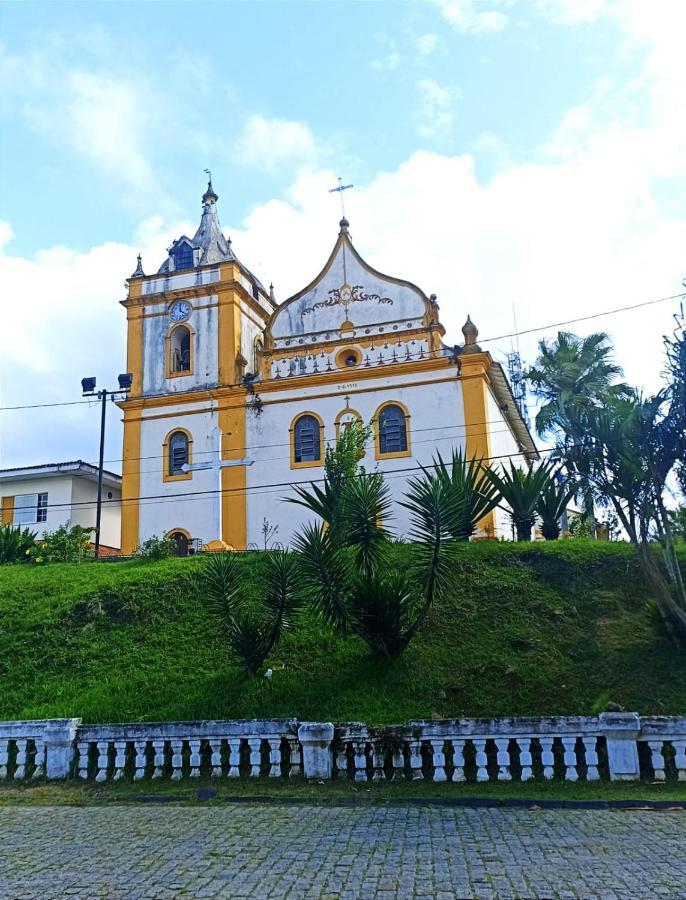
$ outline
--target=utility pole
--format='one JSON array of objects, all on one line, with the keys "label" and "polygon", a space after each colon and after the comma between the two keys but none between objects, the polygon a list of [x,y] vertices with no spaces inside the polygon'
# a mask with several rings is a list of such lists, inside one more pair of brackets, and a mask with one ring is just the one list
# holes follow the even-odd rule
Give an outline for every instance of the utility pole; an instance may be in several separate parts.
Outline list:
[{"label": "utility pole", "polygon": [[118,376],[119,389],[113,391],[106,389],[102,389],[96,392],[96,377],[86,377],[81,380],[82,390],[82,395],[88,397],[97,397],[101,402],[100,438],[97,489],[95,537],[94,555],[96,559],[100,558],[103,471],[104,467],[104,453],[107,403],[108,398],[112,400],[117,396],[128,394],[131,388],[133,379],[131,373],[123,373]]}]

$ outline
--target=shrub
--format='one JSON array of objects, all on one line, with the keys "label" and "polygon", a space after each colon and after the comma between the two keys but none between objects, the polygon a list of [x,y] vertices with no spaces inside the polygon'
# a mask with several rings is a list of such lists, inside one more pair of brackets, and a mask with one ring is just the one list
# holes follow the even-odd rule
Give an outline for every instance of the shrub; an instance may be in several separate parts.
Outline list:
[{"label": "shrub", "polygon": [[94,528],[86,528],[76,525],[71,527],[69,522],[54,531],[46,533],[42,541],[34,546],[31,551],[31,556],[36,563],[64,562],[80,562],[84,559],[92,557],[93,551],[90,543]]},{"label": "shrub", "polygon": [[153,561],[157,561],[168,558],[174,553],[175,547],[174,542],[165,538],[160,538],[156,536],[152,536],[137,547],[134,553],[135,556]]},{"label": "shrub", "polygon": [[30,531],[26,528],[16,527],[8,524],[0,527],[0,564],[27,561],[29,558],[31,550],[34,547],[36,534]]}]

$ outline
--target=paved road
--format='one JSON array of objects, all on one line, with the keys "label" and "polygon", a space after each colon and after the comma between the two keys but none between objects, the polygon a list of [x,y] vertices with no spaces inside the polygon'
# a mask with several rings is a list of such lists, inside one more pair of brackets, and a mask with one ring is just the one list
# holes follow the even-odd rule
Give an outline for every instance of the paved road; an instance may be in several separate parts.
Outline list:
[{"label": "paved road", "polygon": [[591,898],[686,898],[686,813],[420,808],[337,808],[218,804],[206,807],[163,806],[97,807],[0,807],[0,898],[231,898],[335,898],[357,900],[364,898]]}]

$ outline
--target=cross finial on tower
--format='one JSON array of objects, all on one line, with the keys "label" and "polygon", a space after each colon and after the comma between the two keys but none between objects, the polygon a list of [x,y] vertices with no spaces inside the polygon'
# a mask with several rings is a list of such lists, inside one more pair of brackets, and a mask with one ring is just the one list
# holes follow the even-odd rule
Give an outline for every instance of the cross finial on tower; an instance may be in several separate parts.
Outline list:
[{"label": "cross finial on tower", "polygon": [[345,220],[347,225],[347,221],[345,216],[343,192],[348,189],[355,187],[353,184],[343,185],[341,176],[337,177],[338,186],[332,189],[328,189],[330,193],[340,193],[341,213],[341,224]]},{"label": "cross finial on tower", "polygon": [[207,168],[203,170],[208,176],[208,184],[207,189],[202,198],[203,205],[209,202],[216,203],[218,196],[214,190],[212,185],[211,176],[211,171]]}]

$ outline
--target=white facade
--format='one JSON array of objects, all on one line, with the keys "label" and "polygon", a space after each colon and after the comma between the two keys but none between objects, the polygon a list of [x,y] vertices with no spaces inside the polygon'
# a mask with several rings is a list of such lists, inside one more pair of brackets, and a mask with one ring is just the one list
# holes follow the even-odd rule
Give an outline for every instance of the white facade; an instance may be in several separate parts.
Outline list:
[{"label": "white facade", "polygon": [[[5,470],[0,470],[0,502],[2,510],[2,523],[25,527],[36,534],[39,539],[63,525],[77,525],[94,529],[96,520],[97,480],[97,468],[81,461],[70,462]],[[121,497],[121,478],[113,473],[105,472],[103,479],[101,526],[101,545],[118,550],[120,546]]]},{"label": "white facade", "polygon": [[[195,253],[217,250],[213,265],[173,274],[173,250],[158,276],[146,277],[139,264],[128,300],[130,369],[139,383],[141,396],[122,403],[125,413],[124,494],[127,499],[123,532],[124,552],[152,536],[181,535],[203,544],[262,547],[264,523],[273,529],[271,541],[287,546],[309,516],[305,509],[286,501],[294,485],[323,480],[325,447],[336,440],[338,427],[353,418],[374,425],[374,436],[361,463],[367,471],[383,471],[394,500],[401,500],[409,480],[440,455],[448,462],[454,449],[489,462],[511,459],[520,465],[537,454],[501,367],[476,344],[477,330],[469,320],[463,329],[464,346],[444,345],[437,301],[410,282],[379,274],[358,255],[343,219],[336,244],[322,271],[308,286],[279,306],[234,255],[228,240],[210,245],[202,235],[219,235],[215,195],[210,186],[203,200],[203,225],[194,239]],[[179,304],[183,305],[183,325],[191,331],[191,364],[184,373],[170,372],[169,345]],[[301,415],[317,422],[319,449],[315,455],[304,456],[296,434]],[[395,501],[389,527],[399,537],[410,538],[409,513]],[[504,512],[495,512],[483,536],[510,537],[511,530]],[[389,444],[384,407],[390,404],[404,437],[397,446]],[[186,445],[183,470],[174,463],[171,445],[177,439]],[[140,362],[135,345],[141,341]]]}]

